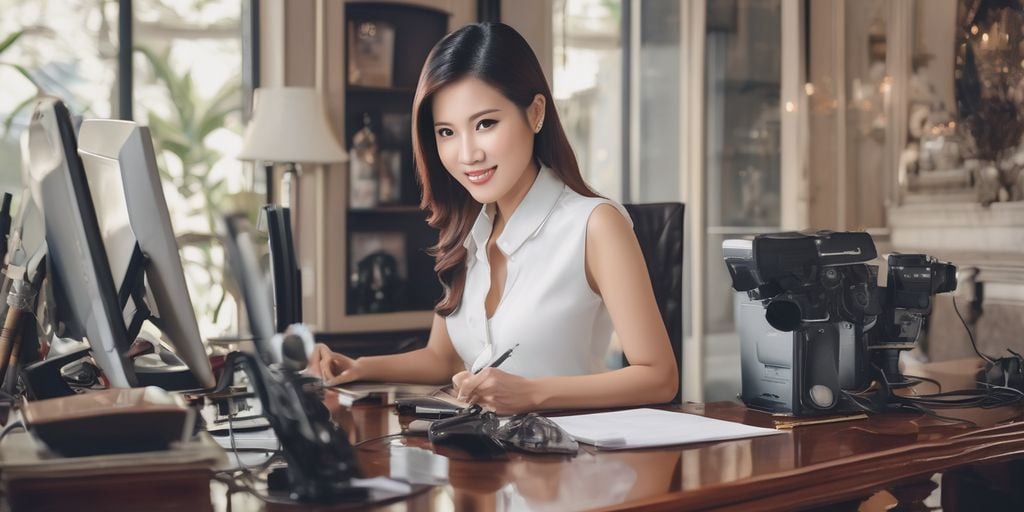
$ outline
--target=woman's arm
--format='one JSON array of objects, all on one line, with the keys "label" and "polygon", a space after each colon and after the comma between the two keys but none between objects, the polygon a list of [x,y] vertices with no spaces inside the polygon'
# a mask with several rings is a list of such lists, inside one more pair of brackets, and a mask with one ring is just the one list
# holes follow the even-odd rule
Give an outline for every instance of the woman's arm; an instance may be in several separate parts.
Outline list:
[{"label": "woman's arm", "polygon": [[556,377],[537,380],[535,393],[539,409],[615,406],[667,402],[675,396],[679,385],[677,363],[655,299],[644,258],[634,232],[625,218],[613,205],[604,204],[595,208],[588,223],[586,249],[586,266],[591,286],[603,299],[608,309],[616,332],[630,366],[607,373],[575,377]]},{"label": "woman's arm", "polygon": [[319,373],[328,385],[335,385],[358,380],[436,384],[446,384],[453,374],[463,369],[463,362],[455,351],[448,333],[444,318],[435,314],[428,343],[425,348],[399,354],[379,356],[370,356],[354,359],[332,352],[324,345],[318,344],[308,366],[315,373]]},{"label": "woman's arm", "polygon": [[501,412],[515,412],[542,409],[594,408],[668,402],[675,396],[679,385],[677,365],[662,318],[657,307],[643,255],[634,233],[626,220],[613,205],[597,206],[588,222],[586,248],[586,270],[591,286],[604,299],[630,367],[594,375],[527,379],[510,375],[498,369],[486,369],[477,375],[460,374],[455,377],[456,389],[471,400]]}]

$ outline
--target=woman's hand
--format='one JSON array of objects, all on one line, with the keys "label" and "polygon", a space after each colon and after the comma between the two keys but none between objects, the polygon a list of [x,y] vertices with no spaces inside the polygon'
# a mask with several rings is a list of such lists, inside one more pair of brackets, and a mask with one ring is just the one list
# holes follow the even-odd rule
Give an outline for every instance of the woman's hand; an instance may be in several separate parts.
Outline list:
[{"label": "woman's hand", "polygon": [[323,343],[316,344],[308,362],[307,369],[310,374],[320,376],[326,386],[332,386],[358,380],[362,378],[357,360],[332,351]]},{"label": "woman's hand", "polygon": [[528,379],[508,373],[496,368],[485,368],[479,373],[474,375],[468,371],[459,372],[452,378],[453,388],[462,399],[472,404],[477,404],[500,415],[516,414],[535,410],[539,403],[536,390],[536,382]]}]

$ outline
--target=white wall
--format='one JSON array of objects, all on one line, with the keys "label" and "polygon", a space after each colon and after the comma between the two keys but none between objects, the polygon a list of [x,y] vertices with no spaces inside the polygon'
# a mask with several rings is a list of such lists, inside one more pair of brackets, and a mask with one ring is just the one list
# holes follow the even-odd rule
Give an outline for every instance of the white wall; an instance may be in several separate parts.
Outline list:
[{"label": "white wall", "polygon": [[537,56],[546,77],[551,85],[553,67],[553,32],[551,23],[552,17],[553,0],[503,0],[501,4],[501,21],[519,31],[529,43]]}]

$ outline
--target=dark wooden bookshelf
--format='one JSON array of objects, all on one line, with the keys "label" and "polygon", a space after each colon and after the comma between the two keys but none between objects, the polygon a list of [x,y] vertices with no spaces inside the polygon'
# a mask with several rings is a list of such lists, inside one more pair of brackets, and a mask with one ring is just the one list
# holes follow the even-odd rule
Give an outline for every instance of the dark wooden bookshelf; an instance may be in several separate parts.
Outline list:
[{"label": "dark wooden bookshelf", "polygon": [[[369,119],[369,128],[376,134],[379,151],[396,151],[400,154],[399,189],[397,203],[386,203],[364,208],[348,208],[343,224],[347,243],[346,260],[347,286],[346,315],[367,314],[365,300],[356,297],[353,274],[358,275],[356,266],[375,236],[392,241],[399,236],[403,241],[401,254],[392,254],[404,269],[398,303],[391,309],[378,313],[411,312],[429,312],[443,293],[433,269],[433,258],[427,254],[427,249],[437,243],[437,231],[426,224],[427,213],[419,208],[420,194],[412,156],[411,125],[412,104],[419,75],[430,49],[448,31],[448,14],[439,10],[397,3],[349,2],[345,6],[346,26],[346,45],[349,40],[348,31],[364,22],[385,24],[394,29],[394,50],[390,85],[347,84],[345,91],[345,126],[346,142],[350,150],[354,135],[364,127],[364,117]],[[345,68],[349,67],[347,50]]]}]

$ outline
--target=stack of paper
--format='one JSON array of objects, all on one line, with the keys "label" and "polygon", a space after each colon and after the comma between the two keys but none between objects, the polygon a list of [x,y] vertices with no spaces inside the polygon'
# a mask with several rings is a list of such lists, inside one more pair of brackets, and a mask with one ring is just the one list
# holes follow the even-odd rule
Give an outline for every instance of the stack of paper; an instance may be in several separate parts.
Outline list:
[{"label": "stack of paper", "polygon": [[[224,449],[229,450],[235,449],[240,450],[263,450],[271,452],[278,450],[280,446],[279,440],[272,429],[267,429],[258,431],[243,431],[245,432],[234,431],[227,435],[213,435],[214,441]],[[232,449],[232,441],[235,445]]]},{"label": "stack of paper", "polygon": [[643,408],[601,413],[556,417],[549,418],[580,442],[611,450],[662,446],[742,438],[783,433],[776,430],[756,427],[685,413]]}]

